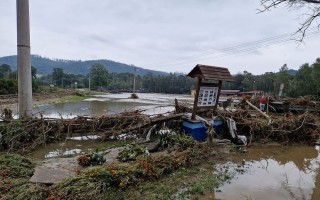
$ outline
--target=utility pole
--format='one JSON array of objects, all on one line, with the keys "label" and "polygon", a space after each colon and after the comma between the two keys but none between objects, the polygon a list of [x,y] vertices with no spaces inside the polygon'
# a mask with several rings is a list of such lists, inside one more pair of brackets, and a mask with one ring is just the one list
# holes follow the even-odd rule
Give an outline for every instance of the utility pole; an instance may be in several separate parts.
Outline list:
[{"label": "utility pole", "polygon": [[32,117],[32,85],[31,68],[30,45],[30,33],[29,10],[29,0],[16,0],[17,16],[17,45],[18,57],[17,61],[18,75],[18,91],[19,113],[19,117],[21,118]]},{"label": "utility pole", "polygon": [[133,94],[135,94],[135,87],[136,77],[136,73],[137,67],[134,67],[134,76],[133,89]]},{"label": "utility pole", "polygon": [[91,87],[91,76],[89,76],[89,93],[90,95]]}]

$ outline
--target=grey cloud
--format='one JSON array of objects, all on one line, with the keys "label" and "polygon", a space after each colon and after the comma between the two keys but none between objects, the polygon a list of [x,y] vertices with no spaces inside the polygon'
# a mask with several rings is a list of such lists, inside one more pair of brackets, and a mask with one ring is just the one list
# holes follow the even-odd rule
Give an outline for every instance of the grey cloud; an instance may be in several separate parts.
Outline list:
[{"label": "grey cloud", "polygon": [[[238,50],[231,51],[230,55],[223,57],[223,54],[206,54],[206,52],[216,52],[226,48],[286,33],[294,32],[300,24],[297,17],[301,10],[287,12],[287,7],[281,7],[270,12],[256,14],[259,7],[259,1],[253,0],[130,0],[123,1],[115,0],[57,0],[53,1],[45,0],[31,0],[30,4],[31,22],[32,51],[43,56],[68,59],[93,59],[104,58],[148,68],[159,70],[188,72],[197,63],[228,66],[233,73],[246,70],[253,73],[260,73],[265,70],[276,70],[285,62],[290,63],[292,67],[297,67],[304,62],[311,62],[316,59],[318,46],[317,37],[306,39],[306,46],[297,47],[291,44],[280,45],[269,49],[264,47],[260,49],[255,49],[245,54],[235,54]],[[0,56],[8,55],[16,51],[15,24],[15,1],[0,0],[0,30],[2,34],[0,38]],[[182,64],[171,61],[182,60]]]}]

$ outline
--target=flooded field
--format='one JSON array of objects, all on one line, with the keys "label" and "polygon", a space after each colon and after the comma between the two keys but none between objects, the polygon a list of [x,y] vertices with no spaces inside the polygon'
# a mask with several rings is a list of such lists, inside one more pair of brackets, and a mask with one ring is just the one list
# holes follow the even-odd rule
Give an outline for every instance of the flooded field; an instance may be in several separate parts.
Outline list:
[{"label": "flooded field", "polygon": [[[226,182],[218,188],[214,188],[203,196],[196,196],[200,199],[224,199],[228,200],[249,199],[320,199],[320,178],[319,169],[320,167],[319,146],[299,146],[285,147],[278,145],[255,145],[248,149],[246,153],[238,154],[231,154],[230,162],[215,166],[221,168],[230,174],[231,179]],[[139,99],[130,99],[130,93],[116,94],[97,95],[93,98],[86,99],[80,102],[59,103],[50,105],[40,106],[34,110],[35,114],[42,113],[44,117],[59,118],[72,118],[78,116],[97,116],[113,114],[125,111],[141,110],[146,114],[151,115],[168,112],[174,110],[174,99],[177,98],[181,102],[185,102],[192,103],[193,99],[190,95],[147,94],[146,93],[138,94]],[[55,157],[73,156],[82,152],[89,150],[93,150],[102,144],[94,138],[79,137],[70,138],[57,144],[51,144],[32,153],[31,158],[38,160],[49,159]]]},{"label": "flooded field", "polygon": [[122,94],[115,94],[97,95],[93,98],[89,98],[79,102],[71,102],[59,103],[41,106],[34,108],[34,114],[36,115],[43,114],[43,116],[51,118],[72,118],[78,116],[95,116],[108,115],[117,113],[125,111],[138,110],[143,110],[144,115],[145,114],[151,115],[169,112],[174,110],[174,99],[177,98],[181,102],[192,102],[193,98],[189,95],[181,95],[159,94],[142,93],[138,93],[139,99],[130,99],[130,93],[124,93]]},{"label": "flooded field", "polygon": [[311,199],[315,200],[320,199],[320,182],[319,165],[320,161],[319,152],[319,146],[313,147],[306,146],[286,147],[255,146],[249,149],[247,153],[235,156],[232,159],[232,163],[226,164],[228,165],[227,170],[232,171],[233,163],[241,167],[244,171],[240,173],[236,172],[230,182],[223,184],[221,187],[214,189],[214,193],[210,192],[204,196],[200,196],[200,199],[224,199],[229,200],[246,199],[259,199],[263,200],[276,199]]}]

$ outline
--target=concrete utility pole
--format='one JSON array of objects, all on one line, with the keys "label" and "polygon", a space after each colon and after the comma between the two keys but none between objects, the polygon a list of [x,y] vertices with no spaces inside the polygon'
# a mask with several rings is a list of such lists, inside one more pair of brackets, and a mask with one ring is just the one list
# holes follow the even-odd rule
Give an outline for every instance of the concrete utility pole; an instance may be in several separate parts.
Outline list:
[{"label": "concrete utility pole", "polygon": [[91,76],[89,76],[89,94],[90,96],[91,88]]},{"label": "concrete utility pole", "polygon": [[135,86],[136,82],[136,73],[137,67],[134,67],[134,76],[133,89],[133,94],[135,94],[136,84]]},{"label": "concrete utility pole", "polygon": [[18,57],[17,61],[18,75],[18,91],[19,113],[19,118],[31,117],[32,113],[32,85],[31,68],[30,45],[30,33],[29,10],[29,0],[16,0],[17,12],[17,45]]}]

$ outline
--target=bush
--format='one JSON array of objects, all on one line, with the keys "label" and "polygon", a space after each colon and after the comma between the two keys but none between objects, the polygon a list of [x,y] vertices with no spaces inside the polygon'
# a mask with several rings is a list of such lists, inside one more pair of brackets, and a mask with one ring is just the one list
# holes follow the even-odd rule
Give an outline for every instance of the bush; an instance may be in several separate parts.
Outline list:
[{"label": "bush", "polygon": [[102,154],[96,153],[90,153],[92,154],[83,155],[79,155],[81,156],[77,157],[77,162],[78,160],[79,165],[87,167],[85,166],[92,166],[101,165],[106,161]]},{"label": "bush", "polygon": [[10,79],[0,79],[0,95],[13,94],[17,94],[18,92],[18,82],[16,80]]}]

